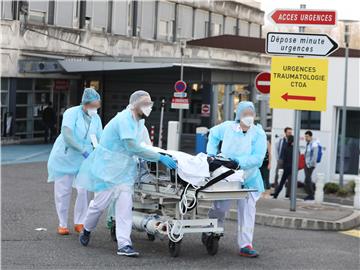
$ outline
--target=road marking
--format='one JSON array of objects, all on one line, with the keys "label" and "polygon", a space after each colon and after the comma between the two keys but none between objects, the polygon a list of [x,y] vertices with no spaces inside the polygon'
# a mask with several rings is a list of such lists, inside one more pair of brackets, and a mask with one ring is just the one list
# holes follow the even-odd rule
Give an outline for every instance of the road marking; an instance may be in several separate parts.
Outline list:
[{"label": "road marking", "polygon": [[352,229],[354,230],[342,231],[340,233],[351,236],[355,237],[360,238],[360,230],[358,229]]}]

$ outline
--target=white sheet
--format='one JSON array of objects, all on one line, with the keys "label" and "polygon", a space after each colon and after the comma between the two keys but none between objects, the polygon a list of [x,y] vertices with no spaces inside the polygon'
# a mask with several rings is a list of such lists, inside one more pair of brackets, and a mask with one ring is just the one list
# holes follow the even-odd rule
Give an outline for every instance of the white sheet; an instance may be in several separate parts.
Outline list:
[{"label": "white sheet", "polygon": [[[156,147],[148,145],[142,144],[143,147],[149,148],[156,152],[168,154],[175,158],[178,163],[178,175],[185,181],[193,185],[203,185],[206,177],[210,177],[209,166],[207,160],[207,154],[201,153],[195,156],[179,151],[170,150],[166,150]],[[225,179],[223,180],[227,181],[243,181],[243,171],[239,170]],[[223,167],[221,167],[215,171],[212,176],[214,177],[230,169]]]}]

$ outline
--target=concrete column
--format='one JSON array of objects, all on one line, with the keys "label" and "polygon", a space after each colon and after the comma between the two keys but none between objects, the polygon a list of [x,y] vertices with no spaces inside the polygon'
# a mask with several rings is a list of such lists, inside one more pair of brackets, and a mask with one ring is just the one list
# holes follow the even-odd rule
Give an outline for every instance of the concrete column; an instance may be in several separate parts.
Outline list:
[{"label": "concrete column", "polygon": [[216,125],[217,121],[217,117],[218,103],[218,86],[216,85],[212,85],[211,88],[211,104],[210,108],[211,116],[211,127]]},{"label": "concrete column", "polygon": [[317,173],[316,189],[315,194],[315,202],[320,203],[322,203],[323,202],[324,194],[323,190],[324,186],[324,182],[325,174],[323,173]]}]

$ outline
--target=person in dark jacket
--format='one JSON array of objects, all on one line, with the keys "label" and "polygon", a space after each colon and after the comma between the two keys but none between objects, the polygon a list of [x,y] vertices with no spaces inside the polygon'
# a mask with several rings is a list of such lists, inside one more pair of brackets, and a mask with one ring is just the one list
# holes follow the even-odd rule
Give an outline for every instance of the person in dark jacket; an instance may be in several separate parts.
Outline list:
[{"label": "person in dark jacket", "polygon": [[290,134],[287,141],[287,145],[284,150],[283,155],[283,162],[284,160],[283,167],[283,174],[281,180],[279,184],[276,188],[274,194],[270,194],[276,199],[281,191],[287,180],[287,184],[286,197],[290,197],[291,183],[292,162],[293,150],[293,145],[294,137]]},{"label": "person in dark jacket", "polygon": [[52,142],[55,131],[56,117],[55,113],[52,107],[52,102],[49,102],[47,107],[43,110],[42,114],[42,118],[44,126],[44,139],[45,143]]},{"label": "person in dark jacket", "polygon": [[267,136],[267,151],[261,167],[260,166],[260,170],[263,180],[264,184],[264,188],[268,190],[269,188],[270,190],[271,186],[269,180],[269,173],[271,162],[271,142],[270,144],[271,139],[270,136]]}]

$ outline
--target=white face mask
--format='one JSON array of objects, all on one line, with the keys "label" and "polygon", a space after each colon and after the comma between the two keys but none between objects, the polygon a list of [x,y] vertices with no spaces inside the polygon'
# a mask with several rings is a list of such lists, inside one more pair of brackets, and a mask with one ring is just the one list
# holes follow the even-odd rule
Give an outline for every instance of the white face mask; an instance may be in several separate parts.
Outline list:
[{"label": "white face mask", "polygon": [[97,115],[97,109],[95,108],[90,108],[92,109],[88,109],[87,112],[90,117],[92,117],[96,115]]},{"label": "white face mask", "polygon": [[144,115],[147,117],[149,116],[152,110],[152,106],[145,106],[147,107],[142,107],[140,108]]},{"label": "white face mask", "polygon": [[254,117],[252,116],[246,116],[242,118],[241,117],[241,122],[248,127],[252,126],[254,123]]}]

